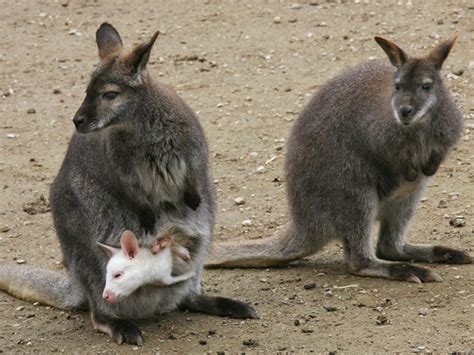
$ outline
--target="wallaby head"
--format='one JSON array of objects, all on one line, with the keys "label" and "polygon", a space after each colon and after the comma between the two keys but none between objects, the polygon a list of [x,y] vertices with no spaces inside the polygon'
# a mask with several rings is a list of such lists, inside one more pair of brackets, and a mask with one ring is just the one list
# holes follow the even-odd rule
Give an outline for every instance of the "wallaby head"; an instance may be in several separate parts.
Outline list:
[{"label": "wallaby head", "polygon": [[147,265],[154,256],[150,250],[146,248],[140,248],[138,241],[133,232],[129,231],[123,231],[120,242],[121,248],[114,247],[99,243],[97,243],[106,254],[110,258],[107,265],[106,278],[106,283],[103,294],[104,300],[108,303],[117,303],[119,299],[129,295],[145,283],[145,277],[149,276],[147,270]]},{"label": "wallaby head", "polygon": [[444,88],[440,73],[441,68],[460,32],[456,32],[451,38],[439,44],[426,56],[421,58],[408,56],[403,50],[394,43],[381,37],[375,37],[376,42],[379,44],[389,57],[390,61],[396,68],[396,72],[394,78],[394,89],[391,103],[394,115],[399,123],[406,126],[420,122],[427,122],[431,116],[431,113],[435,111],[439,100],[445,95]]},{"label": "wallaby head", "polygon": [[143,93],[149,85],[149,79],[146,72],[146,68],[152,47],[159,33],[155,33],[149,41],[137,46],[130,52],[124,51],[120,35],[114,27],[104,22],[96,32],[96,40],[99,52],[100,64],[93,73],[86,91],[86,97],[74,117],[73,121],[79,133],[86,133],[113,125],[125,123],[133,118],[137,107],[143,107]]}]

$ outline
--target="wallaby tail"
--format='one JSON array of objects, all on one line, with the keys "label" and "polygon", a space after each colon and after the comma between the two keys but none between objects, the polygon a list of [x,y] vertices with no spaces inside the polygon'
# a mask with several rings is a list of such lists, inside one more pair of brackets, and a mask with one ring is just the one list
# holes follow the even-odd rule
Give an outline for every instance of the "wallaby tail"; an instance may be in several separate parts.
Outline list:
[{"label": "wallaby tail", "polygon": [[271,237],[259,240],[247,241],[241,244],[232,242],[230,243],[214,244],[210,257],[205,266],[209,268],[231,268],[235,267],[250,268],[272,267],[285,265],[291,262],[312,254],[313,252],[312,248],[308,248],[304,240],[300,240],[296,234],[290,222],[284,229],[276,233]]},{"label": "wallaby tail", "polygon": [[47,305],[66,310],[85,310],[87,307],[86,297],[80,288],[71,279],[67,274],[57,271],[43,269],[29,266],[9,265],[0,265],[0,289],[20,299],[31,302],[37,302]]}]

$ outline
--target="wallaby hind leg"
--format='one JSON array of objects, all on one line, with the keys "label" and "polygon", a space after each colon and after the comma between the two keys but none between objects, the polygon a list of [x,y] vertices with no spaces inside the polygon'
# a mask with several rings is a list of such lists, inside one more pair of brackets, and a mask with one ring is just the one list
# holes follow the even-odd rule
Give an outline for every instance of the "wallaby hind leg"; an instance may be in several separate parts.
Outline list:
[{"label": "wallaby hind leg", "polygon": [[97,312],[91,312],[91,317],[94,329],[100,332],[107,334],[119,345],[124,343],[129,344],[134,344],[142,346],[144,342],[143,336],[140,330],[136,325],[131,322],[126,320],[115,319],[101,314]]},{"label": "wallaby hind leg", "polygon": [[435,262],[455,264],[463,264],[472,263],[473,259],[467,252],[442,246],[408,244],[404,239],[408,223],[414,212],[418,199],[419,194],[407,195],[384,204],[380,212],[380,227],[379,238],[377,246],[377,256],[382,259],[397,261],[414,261],[434,263]]},{"label": "wallaby hind leg", "polygon": [[293,227],[290,223],[281,231],[269,238],[238,243],[230,243],[214,244],[211,256],[206,263],[206,267],[216,267],[231,268],[235,267],[250,268],[257,268],[282,266],[306,256],[312,255],[315,251],[311,245],[306,245],[311,242],[304,235],[300,235],[295,232]]},{"label": "wallaby hind leg", "polygon": [[352,209],[345,220],[346,222],[346,230],[343,241],[346,264],[350,273],[361,276],[378,277],[402,281],[414,282],[418,283],[425,282],[442,281],[441,277],[430,270],[414,266],[408,264],[394,263],[378,259],[375,255],[370,239],[370,234],[371,226],[375,220],[374,213],[366,213],[364,208],[360,208],[358,212]]}]

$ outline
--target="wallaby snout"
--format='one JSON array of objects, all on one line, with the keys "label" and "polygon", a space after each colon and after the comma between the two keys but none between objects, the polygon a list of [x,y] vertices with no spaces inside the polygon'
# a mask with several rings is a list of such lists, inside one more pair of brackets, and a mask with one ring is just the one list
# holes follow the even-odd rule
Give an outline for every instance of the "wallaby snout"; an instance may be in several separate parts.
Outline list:
[{"label": "wallaby snout", "polygon": [[114,293],[113,292],[108,290],[104,290],[103,294],[103,298],[106,303],[109,304],[114,304],[118,302],[119,296]]},{"label": "wallaby snout", "polygon": [[400,107],[399,112],[401,120],[404,125],[408,125],[410,122],[410,113],[414,112],[413,111],[413,107],[410,105],[405,105]]}]

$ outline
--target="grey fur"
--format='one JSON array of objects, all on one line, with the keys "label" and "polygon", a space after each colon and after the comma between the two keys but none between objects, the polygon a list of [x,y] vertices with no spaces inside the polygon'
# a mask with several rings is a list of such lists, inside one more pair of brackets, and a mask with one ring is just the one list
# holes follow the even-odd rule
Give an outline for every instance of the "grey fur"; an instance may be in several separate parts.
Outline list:
[{"label": "grey fur", "polygon": [[[153,81],[146,70],[149,54],[158,32],[149,41],[124,54],[122,44],[118,33],[110,24],[103,24],[96,33],[101,63],[92,75],[85,98],[74,119],[78,132],[73,135],[63,163],[51,189],[50,200],[55,226],[70,278],[45,270],[35,270],[34,280],[30,269],[16,268],[15,274],[5,275],[5,267],[1,266],[0,285],[4,291],[14,289],[13,295],[21,295],[22,283],[45,303],[64,308],[77,308],[85,303],[91,311],[94,325],[98,330],[108,333],[118,342],[143,343],[142,336],[138,328],[125,319],[145,318],[181,307],[219,315],[228,315],[228,310],[215,302],[213,297],[200,295],[201,272],[212,238],[214,221],[215,197],[208,162],[208,149],[201,125],[192,110],[170,89]],[[181,225],[191,237],[192,245],[186,245],[192,255],[189,262],[196,274],[192,279],[167,287],[144,286],[118,304],[108,306],[101,297],[104,286],[107,258],[97,246],[97,242],[118,247],[122,232],[127,229],[133,231],[139,240],[140,246],[151,247],[161,226],[167,224]],[[256,314],[252,307],[238,301],[226,300],[236,308],[235,317],[255,318]]]},{"label": "grey fur", "polygon": [[[406,264],[393,263],[387,260],[464,263],[472,263],[472,258],[465,252],[444,247],[409,245],[404,239],[406,229],[430,176],[434,174],[462,132],[462,116],[443,84],[439,70],[457,36],[435,47],[427,57],[413,58],[406,55],[398,46],[387,40],[377,37],[377,41],[387,53],[394,67],[379,61],[372,61],[348,70],[323,86],[300,114],[290,136],[286,161],[287,191],[291,220],[285,230],[272,238],[243,245],[217,245],[208,265],[228,267],[263,267],[281,265],[318,251],[331,240],[336,239],[343,242],[347,267],[351,273],[366,276],[372,276],[416,282],[441,281],[440,277],[431,271]],[[376,254],[370,240],[370,230],[377,218],[382,221]]]}]

